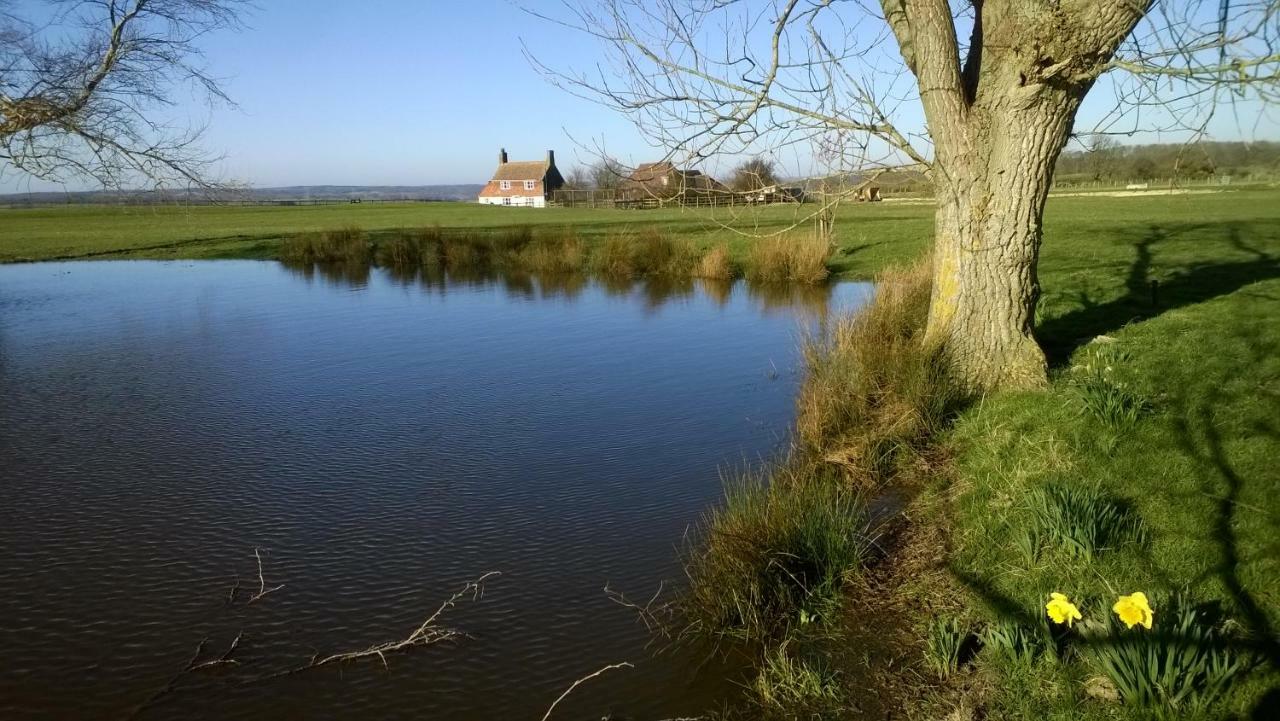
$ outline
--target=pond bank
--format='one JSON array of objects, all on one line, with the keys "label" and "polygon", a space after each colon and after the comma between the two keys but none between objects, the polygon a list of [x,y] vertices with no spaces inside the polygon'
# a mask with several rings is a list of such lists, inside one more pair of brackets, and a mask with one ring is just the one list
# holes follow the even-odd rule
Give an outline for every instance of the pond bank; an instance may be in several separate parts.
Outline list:
[{"label": "pond bank", "polygon": [[[772,673],[777,686],[792,690],[790,707],[773,703],[780,693],[761,694],[764,706],[783,718],[800,712],[831,716],[887,710],[914,718],[1270,718],[1279,710],[1275,689],[1280,681],[1280,585],[1273,540],[1280,520],[1280,476],[1273,471],[1280,444],[1280,256],[1263,243],[1252,262],[1220,263],[1216,272],[1159,304],[1136,293],[1093,321],[1094,336],[1074,342],[1044,390],[1002,393],[954,406],[956,412],[919,439],[913,463],[880,477],[905,498],[905,512],[875,531],[877,552],[863,556],[834,594],[844,619],[837,627],[813,632],[813,607],[798,602],[782,639],[762,653],[761,679],[768,679],[780,653],[793,661],[788,676]],[[1126,627],[1118,610],[1136,594],[1155,611],[1150,629]],[[1060,593],[1084,619],[1073,626],[1053,621],[1045,608],[1053,593]],[[851,475],[828,473],[838,483],[865,478],[866,453],[826,450],[822,461],[839,466],[850,456],[864,465]],[[876,397],[849,385],[826,387],[854,400]],[[808,370],[821,388],[828,356]],[[884,381],[875,362],[855,366]],[[803,405],[797,419],[802,443],[806,426]],[[784,473],[781,495],[798,486]],[[821,568],[825,556],[818,552],[807,568]],[[1061,349],[1064,339],[1049,336],[1047,345]]]}]

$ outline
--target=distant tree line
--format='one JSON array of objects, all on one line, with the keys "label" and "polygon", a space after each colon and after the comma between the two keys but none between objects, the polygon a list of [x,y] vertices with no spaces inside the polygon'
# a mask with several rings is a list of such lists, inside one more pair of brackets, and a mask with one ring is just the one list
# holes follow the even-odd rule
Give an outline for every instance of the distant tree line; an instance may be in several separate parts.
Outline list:
[{"label": "distant tree line", "polygon": [[1192,144],[1168,144],[1122,145],[1110,136],[1095,136],[1084,140],[1084,149],[1064,150],[1057,161],[1055,177],[1057,184],[1070,184],[1083,182],[1134,181],[1174,178],[1198,179],[1229,176],[1235,179],[1268,178],[1280,175],[1280,142],[1203,142]]},{"label": "distant tree line", "polygon": [[[1214,142],[1130,145],[1123,145],[1110,136],[1094,136],[1083,139],[1084,148],[1064,150],[1057,161],[1054,181],[1061,186],[1092,182],[1122,182],[1177,178],[1198,179],[1227,176],[1239,180],[1274,178],[1280,176],[1280,142],[1268,141],[1244,142]],[[565,174],[566,190],[615,190],[630,172],[620,161],[607,157],[591,165],[574,167]],[[756,190],[779,183],[781,179],[773,162],[765,158],[753,158],[743,162],[732,170],[725,183],[732,189],[739,192]],[[898,192],[916,192],[930,190],[928,180],[917,171],[892,171],[879,178],[880,182]],[[844,181],[851,186],[862,182],[862,176],[854,174]]]}]

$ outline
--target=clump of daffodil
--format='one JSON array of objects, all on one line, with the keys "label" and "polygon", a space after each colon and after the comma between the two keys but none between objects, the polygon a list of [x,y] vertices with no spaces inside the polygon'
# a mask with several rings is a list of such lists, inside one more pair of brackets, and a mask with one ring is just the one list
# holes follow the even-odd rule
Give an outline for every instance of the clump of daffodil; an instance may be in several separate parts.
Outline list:
[{"label": "clump of daffodil", "polygon": [[1078,608],[1063,594],[1055,592],[1051,594],[1051,599],[1045,606],[1048,616],[1056,623],[1061,624],[1065,623],[1069,628],[1075,620],[1080,620],[1082,616]]},{"label": "clump of daffodil", "polygon": [[1144,593],[1136,592],[1130,595],[1121,596],[1113,606],[1113,610],[1121,620],[1130,629],[1137,625],[1141,625],[1148,630],[1152,628],[1153,612]]}]

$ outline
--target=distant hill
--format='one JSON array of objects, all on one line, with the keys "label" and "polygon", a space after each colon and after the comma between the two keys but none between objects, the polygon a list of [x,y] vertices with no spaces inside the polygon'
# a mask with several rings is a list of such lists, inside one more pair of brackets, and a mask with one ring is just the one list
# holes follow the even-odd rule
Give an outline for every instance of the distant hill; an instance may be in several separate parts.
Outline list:
[{"label": "distant hill", "polygon": [[348,201],[352,200],[381,201],[409,200],[414,201],[463,201],[474,200],[482,188],[483,184],[457,184],[452,185],[394,186],[354,186],[338,185],[296,186],[240,189],[214,192],[158,191],[108,191],[40,192],[0,194],[0,204],[27,205],[121,203],[135,204],[156,203],[210,203],[314,201]]}]

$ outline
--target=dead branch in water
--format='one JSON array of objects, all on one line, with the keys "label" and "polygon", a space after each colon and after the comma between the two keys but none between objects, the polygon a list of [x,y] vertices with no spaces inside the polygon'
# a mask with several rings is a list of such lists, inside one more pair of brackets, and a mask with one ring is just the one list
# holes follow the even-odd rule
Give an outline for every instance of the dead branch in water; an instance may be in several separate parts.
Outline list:
[{"label": "dead branch in water", "polygon": [[611,589],[607,582],[603,590],[606,596],[613,602],[619,605],[633,610],[644,624],[647,630],[652,634],[656,632],[665,638],[670,638],[670,633],[666,624],[659,614],[669,615],[671,610],[669,604],[664,602],[655,607],[654,605],[658,600],[665,586],[665,581],[661,581],[653,596],[642,606],[635,602],[628,600],[624,593]]},{"label": "dead branch in water", "polygon": [[144,711],[174,690],[181,679],[190,673],[220,666],[237,666],[239,662],[232,658],[238,649],[244,633],[240,632],[233,640],[226,651],[219,656],[203,662],[199,660],[209,642],[207,637],[202,639],[198,644],[192,656],[184,668],[173,675],[166,684],[134,708],[127,718],[132,719],[136,718]]},{"label": "dead branch in water", "polygon": [[188,667],[187,671],[194,671],[221,665],[235,665],[239,662],[231,658],[237,650],[243,636],[243,630],[233,640],[228,648],[221,656],[204,662],[194,663],[199,656],[207,640],[202,641],[198,647],[196,653]]},{"label": "dead branch in water", "polygon": [[376,656],[381,660],[384,666],[389,668],[385,654],[398,652],[418,646],[425,646],[465,636],[464,632],[452,628],[439,626],[436,622],[444,612],[468,596],[473,600],[482,596],[485,582],[501,573],[496,571],[490,571],[475,579],[468,582],[445,601],[411,633],[402,639],[374,645],[361,650],[338,653],[321,658],[316,656],[306,665],[274,675],[278,676],[291,674],[338,662],[351,661]]},{"label": "dead branch in water", "polygon": [[248,601],[246,605],[252,604],[269,594],[279,590],[283,588],[285,584],[281,584],[267,590],[263,570],[263,566],[259,548],[255,547],[254,554],[257,561],[258,575],[260,585],[259,592],[251,597]]},{"label": "dead branch in water", "polygon": [[582,683],[591,679],[599,676],[608,671],[621,668],[633,668],[632,664],[628,662],[619,663],[608,665],[573,682],[548,708],[541,721],[548,721],[557,705]]}]

